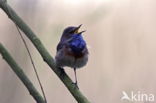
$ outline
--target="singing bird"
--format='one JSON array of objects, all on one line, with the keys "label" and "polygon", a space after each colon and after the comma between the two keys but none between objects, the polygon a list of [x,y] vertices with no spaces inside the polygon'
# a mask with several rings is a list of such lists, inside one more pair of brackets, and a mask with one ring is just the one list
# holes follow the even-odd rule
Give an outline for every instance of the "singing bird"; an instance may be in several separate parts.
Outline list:
[{"label": "singing bird", "polygon": [[70,26],[64,29],[63,33],[61,37],[60,41],[57,46],[57,52],[55,57],[56,65],[61,68],[66,67],[66,66],[69,67],[73,68],[75,77],[75,82],[74,84],[78,87],[76,72],[76,69],[80,68],[86,65],[88,61],[88,54],[89,54],[88,52],[87,45],[84,39],[83,38],[82,33],[86,32],[84,31],[79,32],[80,26],[81,28],[82,24],[77,27],[73,26]]}]

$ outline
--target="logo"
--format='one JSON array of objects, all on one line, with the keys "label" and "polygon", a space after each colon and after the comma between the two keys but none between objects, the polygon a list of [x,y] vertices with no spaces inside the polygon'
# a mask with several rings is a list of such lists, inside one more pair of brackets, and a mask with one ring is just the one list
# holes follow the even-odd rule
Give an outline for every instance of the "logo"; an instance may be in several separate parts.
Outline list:
[{"label": "logo", "polygon": [[153,102],[154,100],[154,94],[149,94],[143,93],[139,91],[135,92],[133,91],[132,90],[129,94],[124,91],[122,91],[122,95],[121,99],[122,101],[126,101],[127,99],[127,101],[136,102]]}]

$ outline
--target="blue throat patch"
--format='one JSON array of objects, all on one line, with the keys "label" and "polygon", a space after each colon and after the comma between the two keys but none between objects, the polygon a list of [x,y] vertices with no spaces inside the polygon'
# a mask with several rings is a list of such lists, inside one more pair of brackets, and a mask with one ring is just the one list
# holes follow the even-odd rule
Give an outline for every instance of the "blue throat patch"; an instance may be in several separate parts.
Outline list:
[{"label": "blue throat patch", "polygon": [[86,47],[86,43],[83,38],[81,34],[74,34],[72,37],[72,39],[69,43],[69,45],[74,53],[78,54],[78,53],[82,52],[82,50]]}]

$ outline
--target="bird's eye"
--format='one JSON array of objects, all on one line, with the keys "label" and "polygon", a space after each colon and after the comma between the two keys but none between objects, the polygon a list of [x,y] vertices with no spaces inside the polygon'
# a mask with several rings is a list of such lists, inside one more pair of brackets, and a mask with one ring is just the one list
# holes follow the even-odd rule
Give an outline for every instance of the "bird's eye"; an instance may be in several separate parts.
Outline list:
[{"label": "bird's eye", "polygon": [[69,30],[69,33],[73,33],[75,32],[71,30],[70,32]]}]

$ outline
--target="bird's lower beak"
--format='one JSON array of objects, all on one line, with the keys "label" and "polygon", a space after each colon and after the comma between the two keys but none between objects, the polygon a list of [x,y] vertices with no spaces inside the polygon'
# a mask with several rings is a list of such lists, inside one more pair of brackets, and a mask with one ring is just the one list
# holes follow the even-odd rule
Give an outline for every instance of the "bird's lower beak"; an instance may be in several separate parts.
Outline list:
[{"label": "bird's lower beak", "polygon": [[75,30],[75,33],[77,34],[81,34],[86,31],[83,31],[79,32],[79,30],[82,25],[83,24],[79,25]]},{"label": "bird's lower beak", "polygon": [[78,34],[82,34],[83,32],[87,32],[85,30],[77,33]]}]

